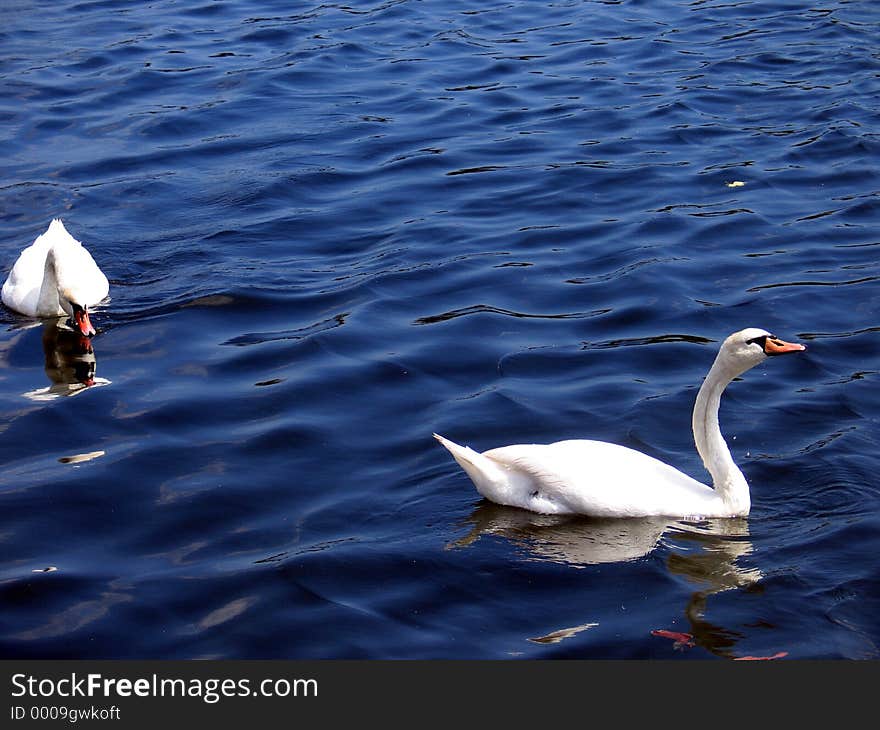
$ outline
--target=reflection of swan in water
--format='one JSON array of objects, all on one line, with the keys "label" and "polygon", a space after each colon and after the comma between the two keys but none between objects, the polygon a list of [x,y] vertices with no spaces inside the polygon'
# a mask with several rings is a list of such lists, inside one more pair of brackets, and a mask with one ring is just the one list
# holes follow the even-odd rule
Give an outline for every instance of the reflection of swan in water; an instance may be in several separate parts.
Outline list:
[{"label": "reflection of swan in water", "polygon": [[[752,551],[747,518],[729,518],[690,522],[667,518],[615,519],[598,519],[579,516],[543,515],[482,501],[465,521],[472,527],[465,536],[447,545],[449,549],[469,547],[485,534],[505,537],[523,548],[532,559],[566,564],[580,568],[591,565],[631,561],[647,556],[662,542],[669,552],[665,565],[671,574],[681,576],[697,587],[683,610],[691,628],[692,642],[715,654],[728,657],[739,636],[710,623],[702,618],[709,595],[756,584],[764,575],[756,568],[745,568],[737,562]],[[557,643],[599,624],[587,621],[581,625],[554,630],[530,641],[545,644]]]},{"label": "reflection of swan in water", "polygon": [[109,384],[110,380],[96,376],[96,361],[92,341],[78,331],[71,329],[64,324],[64,317],[43,322],[42,341],[45,359],[44,367],[51,384],[47,387],[27,392],[23,395],[32,400],[50,400],[58,397],[74,395],[92,386]]},{"label": "reflection of swan in water", "polygon": [[536,559],[565,563],[577,567],[594,564],[622,562],[640,558],[651,552],[667,528],[676,522],[667,518],[654,517],[629,519],[595,518],[567,515],[543,515],[514,508],[503,507],[484,500],[474,511],[468,521],[474,525],[468,535],[447,546],[451,548],[468,546],[485,534],[501,535],[524,547]]}]

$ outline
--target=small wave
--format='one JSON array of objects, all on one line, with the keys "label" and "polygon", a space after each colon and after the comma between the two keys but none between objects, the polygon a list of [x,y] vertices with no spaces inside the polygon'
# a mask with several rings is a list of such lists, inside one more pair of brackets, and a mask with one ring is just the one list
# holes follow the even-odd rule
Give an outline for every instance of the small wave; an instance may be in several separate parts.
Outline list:
[{"label": "small wave", "polygon": [[440,314],[417,318],[412,324],[419,325],[428,325],[452,320],[461,317],[479,314],[492,314],[523,319],[548,319],[552,320],[581,319],[598,316],[607,313],[610,309],[603,309],[584,312],[541,314],[520,312],[489,305],[480,304],[451,310]]}]

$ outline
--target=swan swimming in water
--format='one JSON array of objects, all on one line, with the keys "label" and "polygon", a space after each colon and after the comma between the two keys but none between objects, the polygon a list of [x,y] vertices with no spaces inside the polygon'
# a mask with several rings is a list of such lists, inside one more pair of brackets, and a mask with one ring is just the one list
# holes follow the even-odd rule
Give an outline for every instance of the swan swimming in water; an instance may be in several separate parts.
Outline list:
[{"label": "swan swimming in water", "polygon": [[712,487],[703,484],[669,465],[643,453],[617,444],[590,440],[566,440],[547,445],[529,444],[507,446],[480,453],[434,434],[469,476],[482,496],[496,503],[546,514],[580,514],[603,517],[636,517],[659,516],[698,518],[747,516],[750,510],[749,484],[733,459],[720,430],[718,417],[721,395],[730,381],[769,357],[806,350],[805,345],[786,342],[761,329],[749,328],[730,335],[723,343],[698,393],[693,412],[692,425],[696,448],[712,478]]},{"label": "swan swimming in water", "polygon": [[50,318],[68,315],[82,334],[87,337],[96,333],[89,319],[88,309],[102,301],[110,293],[108,280],[87,250],[68,233],[60,219],[53,219],[45,233],[36,238],[33,244],[23,250],[11,270],[2,288],[2,302],[12,310],[31,317]]}]

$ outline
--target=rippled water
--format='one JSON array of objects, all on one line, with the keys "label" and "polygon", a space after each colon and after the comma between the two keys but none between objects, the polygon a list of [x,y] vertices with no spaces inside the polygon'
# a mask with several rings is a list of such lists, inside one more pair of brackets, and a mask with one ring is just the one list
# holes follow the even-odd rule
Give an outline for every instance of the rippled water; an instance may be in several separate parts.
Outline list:
[{"label": "rippled water", "polygon": [[[55,215],[86,244],[111,280],[111,300],[96,313],[93,353],[77,352],[58,328],[0,312],[0,655],[10,657],[148,658],[705,658],[709,657],[878,658],[880,637],[878,441],[878,93],[880,5],[839,0],[816,7],[801,2],[396,2],[306,6],[281,2],[13,2],[5,4],[0,49],[0,257],[4,271]],[[722,427],[753,488],[749,519],[699,522],[547,518],[485,503],[431,435],[434,430],[476,448],[581,437],[623,442],[704,477],[689,434],[692,400],[722,338],[748,325],[808,343],[806,355],[763,364],[731,386],[722,405]],[[95,387],[69,385],[94,370]]]}]

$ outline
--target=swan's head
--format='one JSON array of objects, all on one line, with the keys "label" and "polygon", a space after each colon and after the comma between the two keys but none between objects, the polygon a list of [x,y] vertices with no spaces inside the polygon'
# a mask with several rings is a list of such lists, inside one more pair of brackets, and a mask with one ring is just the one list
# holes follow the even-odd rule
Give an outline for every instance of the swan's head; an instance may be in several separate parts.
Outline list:
[{"label": "swan's head", "polygon": [[87,306],[78,302],[85,300],[82,296],[78,295],[75,289],[65,288],[59,288],[58,295],[59,303],[64,312],[68,315],[78,331],[84,336],[89,337],[97,333],[90,321]]},{"label": "swan's head", "polygon": [[747,328],[731,335],[725,340],[720,349],[718,356],[734,375],[738,375],[755,366],[770,356],[774,356],[802,351],[806,349],[804,345],[785,341],[760,328]]},{"label": "swan's head", "polygon": [[58,304],[80,333],[87,337],[94,335],[96,331],[90,322],[87,302],[94,302],[94,296],[88,289],[91,279],[82,277],[82,261],[83,251],[77,241],[68,236],[73,245],[56,243],[47,254],[46,267],[52,271],[57,289]]}]

